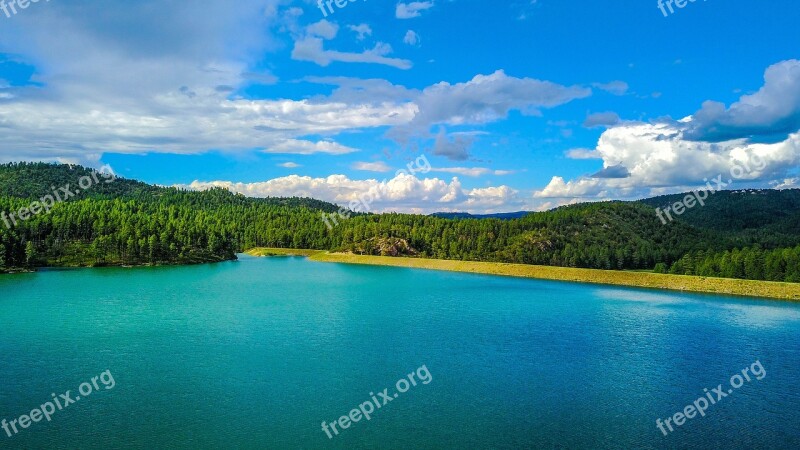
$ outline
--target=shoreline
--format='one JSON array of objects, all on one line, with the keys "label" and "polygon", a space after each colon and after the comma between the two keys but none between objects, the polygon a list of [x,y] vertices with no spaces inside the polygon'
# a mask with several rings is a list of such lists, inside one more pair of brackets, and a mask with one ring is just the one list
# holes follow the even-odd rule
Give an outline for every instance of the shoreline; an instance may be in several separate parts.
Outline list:
[{"label": "shoreline", "polygon": [[398,267],[516,277],[524,278],[653,289],[664,291],[668,291],[764,298],[780,300],[800,301],[800,284],[792,283],[663,274],[648,272],[611,271],[603,270],[486,262],[443,260],[415,258],[368,256],[329,252],[317,250],[252,249],[244,252],[253,256],[270,255],[283,255],[306,256],[313,261],[335,263]]},{"label": "shoreline", "polygon": [[195,266],[209,264],[215,264],[230,261],[236,261],[239,259],[235,257],[228,259],[215,259],[191,261],[150,263],[128,264],[117,262],[98,264],[50,264],[32,267],[33,268],[10,268],[6,270],[0,271],[0,276],[5,275],[32,274],[42,271],[90,269],[115,268],[123,268],[127,269],[136,268],[178,267],[187,266]]},{"label": "shoreline", "polygon": [[289,256],[296,256],[309,257],[319,253],[326,252],[321,250],[293,249],[265,248],[253,248],[242,253],[252,256],[257,257]]}]

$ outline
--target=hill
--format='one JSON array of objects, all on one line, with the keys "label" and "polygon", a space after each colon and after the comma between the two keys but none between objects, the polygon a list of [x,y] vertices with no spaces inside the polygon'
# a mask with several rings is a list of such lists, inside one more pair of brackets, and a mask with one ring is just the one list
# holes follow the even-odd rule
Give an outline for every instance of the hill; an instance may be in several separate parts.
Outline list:
[{"label": "hill", "polygon": [[[330,229],[321,217],[340,209],[336,205],[312,199],[290,198],[252,199],[220,189],[198,192],[183,191],[119,178],[108,184],[103,180],[75,196],[6,227],[0,219],[0,271],[48,266],[82,266],[196,263],[234,259],[237,252],[256,247],[336,250],[369,255],[410,255],[428,258],[548,265],[581,268],[643,270],[692,274],[703,270],[709,275],[778,280],[793,279],[796,265],[792,251],[800,239],[796,219],[800,202],[797,191],[760,191],[756,194],[719,193],[708,201],[707,209],[694,208],[673,222],[662,224],[655,215],[654,205],[665,205],[682,196],[671,196],[634,202],[610,202],[573,205],[514,218],[449,218],[405,214],[355,215]],[[75,166],[39,164],[13,164],[0,166],[0,215],[29,207],[35,199],[92,174],[90,170]]]},{"label": "hill", "polygon": [[527,211],[518,211],[520,212],[501,213],[474,215],[469,213],[449,212],[443,212],[431,214],[434,217],[450,219],[463,219],[467,218],[480,219],[493,218],[509,220],[523,217],[531,213]]},{"label": "hill", "polygon": [[[749,190],[721,191],[709,196],[703,207],[696,206],[688,209],[677,219],[694,227],[725,232],[736,237],[740,245],[752,245],[757,243],[769,247],[794,246],[800,244],[800,190]],[[641,200],[642,203],[654,208],[658,207],[663,208],[680,201],[687,194],[677,194]]]}]

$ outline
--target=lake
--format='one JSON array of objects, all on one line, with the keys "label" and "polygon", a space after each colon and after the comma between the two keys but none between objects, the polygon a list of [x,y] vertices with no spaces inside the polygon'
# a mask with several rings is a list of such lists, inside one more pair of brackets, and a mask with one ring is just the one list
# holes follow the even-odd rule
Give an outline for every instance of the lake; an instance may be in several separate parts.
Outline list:
[{"label": "lake", "polygon": [[[0,448],[98,449],[209,448],[461,448],[800,448],[800,305],[782,302],[385,267],[353,266],[312,262],[302,258],[255,258],[242,255],[240,261],[191,267],[115,268],[53,271],[0,277],[0,419],[14,420],[18,432],[0,430]],[[714,399],[703,413],[682,421],[673,416],[701,398]],[[57,400],[61,407],[45,417],[30,411]],[[674,431],[661,432],[655,421],[669,418]],[[721,384],[724,398],[713,392]]]}]

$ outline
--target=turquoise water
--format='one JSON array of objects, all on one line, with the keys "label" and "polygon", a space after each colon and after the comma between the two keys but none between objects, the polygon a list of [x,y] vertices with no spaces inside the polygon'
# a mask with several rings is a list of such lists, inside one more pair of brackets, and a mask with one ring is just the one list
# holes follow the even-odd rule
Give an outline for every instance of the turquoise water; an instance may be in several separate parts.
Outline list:
[{"label": "turquoise water", "polygon": [[[11,437],[0,429],[0,448],[105,449],[212,448],[800,448],[800,305],[765,301],[406,269],[314,263],[300,258],[257,259],[244,256],[237,262],[191,267],[51,271],[0,278],[0,419],[11,421],[70,389],[75,397],[79,386],[108,370],[114,381],[112,390],[96,379],[98,390]],[[721,383],[727,390],[730,378],[759,360],[767,375],[751,381],[664,437],[655,420],[672,416]],[[329,438],[321,428],[384,391],[396,392],[396,382],[424,365],[430,375],[427,385],[419,382],[365,419]]]}]

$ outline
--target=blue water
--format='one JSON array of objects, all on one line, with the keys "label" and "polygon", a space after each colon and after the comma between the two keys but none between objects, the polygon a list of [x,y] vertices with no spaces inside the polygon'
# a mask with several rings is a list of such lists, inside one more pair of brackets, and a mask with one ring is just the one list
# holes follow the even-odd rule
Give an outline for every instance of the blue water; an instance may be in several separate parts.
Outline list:
[{"label": "blue water", "polygon": [[[80,385],[107,371],[115,380],[110,390],[97,378],[98,388],[84,398],[10,436],[0,428],[0,448],[96,449],[213,448],[588,448],[800,448],[800,304],[407,269],[315,263],[301,258],[243,258],[238,262],[190,267],[70,270],[0,277],[0,419],[15,420],[69,389],[74,397]],[[767,375],[749,382],[666,436],[655,426],[721,384],[728,390],[730,378],[758,360]],[[387,388],[396,393],[396,382],[411,373],[430,376],[376,411],[329,439],[320,424],[334,422]]]}]

